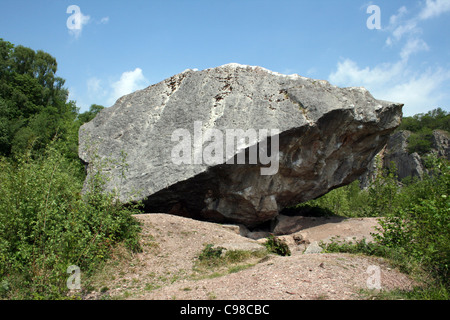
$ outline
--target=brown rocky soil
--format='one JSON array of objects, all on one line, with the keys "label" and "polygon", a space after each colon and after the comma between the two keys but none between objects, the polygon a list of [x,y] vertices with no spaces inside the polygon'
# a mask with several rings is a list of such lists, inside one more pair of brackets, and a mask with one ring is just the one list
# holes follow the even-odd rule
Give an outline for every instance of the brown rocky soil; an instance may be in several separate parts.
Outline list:
[{"label": "brown rocky soil", "polygon": [[[333,237],[338,236],[342,239],[371,239],[370,233],[374,232],[378,221],[373,218],[358,218],[354,219],[301,217],[301,230],[289,235],[281,236],[290,247],[292,255],[285,257],[264,253],[262,244],[266,239],[254,240],[241,236],[242,230],[238,226],[217,224],[164,214],[143,214],[136,217],[143,223],[142,241],[143,253],[131,254],[125,250],[117,249],[112,258],[89,286],[96,289],[84,298],[89,299],[113,298],[118,299],[191,299],[195,300],[210,299],[227,300],[268,299],[272,300],[301,299],[367,299],[368,285],[373,277],[369,267],[379,269],[381,290],[404,289],[412,289],[413,281],[380,258],[346,254],[313,253],[318,241],[328,241]],[[230,250],[258,251],[260,254],[252,256],[233,269],[237,265],[227,265],[211,270],[201,269],[198,264],[198,257],[207,243]]]}]

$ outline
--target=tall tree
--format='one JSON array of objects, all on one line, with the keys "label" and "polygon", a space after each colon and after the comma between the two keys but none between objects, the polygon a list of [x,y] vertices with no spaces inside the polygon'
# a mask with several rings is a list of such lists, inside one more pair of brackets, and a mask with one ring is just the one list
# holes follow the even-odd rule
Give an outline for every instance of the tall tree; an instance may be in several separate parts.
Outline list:
[{"label": "tall tree", "polygon": [[52,139],[56,136],[61,139],[65,138],[78,114],[73,102],[68,101],[68,90],[63,87],[66,80],[56,76],[57,68],[56,59],[44,51],[35,51],[20,45],[16,46],[0,38],[0,154],[8,156],[12,153],[19,153],[32,144],[34,150],[39,151]]}]

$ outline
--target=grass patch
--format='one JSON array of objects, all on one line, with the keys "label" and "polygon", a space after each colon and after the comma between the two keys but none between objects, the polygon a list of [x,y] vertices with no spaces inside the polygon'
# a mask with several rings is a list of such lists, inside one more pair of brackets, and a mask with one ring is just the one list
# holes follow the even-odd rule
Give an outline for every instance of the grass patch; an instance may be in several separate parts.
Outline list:
[{"label": "grass patch", "polygon": [[419,261],[409,256],[400,248],[394,248],[373,242],[368,242],[364,239],[357,241],[343,241],[337,237],[331,239],[331,243],[319,243],[326,253],[341,253],[360,254],[368,256],[375,256],[384,258],[389,265],[408,275],[419,284],[410,291],[396,289],[396,290],[387,291],[361,290],[360,294],[364,295],[368,300],[448,300],[450,297],[448,289],[444,283],[435,278],[423,267]]},{"label": "grass patch", "polygon": [[286,242],[279,238],[271,234],[267,239],[267,240],[264,244],[268,251],[282,256],[290,256],[291,252],[288,245],[287,246]]},{"label": "grass patch", "polygon": [[227,250],[222,247],[216,247],[212,244],[206,244],[196,260],[194,264],[195,279],[213,278],[222,276],[227,274],[239,272],[255,265],[270,253],[264,249],[251,251],[247,250]]}]

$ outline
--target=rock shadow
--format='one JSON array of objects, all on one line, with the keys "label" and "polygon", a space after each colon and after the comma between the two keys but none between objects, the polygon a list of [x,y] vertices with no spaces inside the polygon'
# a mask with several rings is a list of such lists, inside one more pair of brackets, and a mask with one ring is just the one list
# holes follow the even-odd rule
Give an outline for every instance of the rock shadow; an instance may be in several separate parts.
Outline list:
[{"label": "rock shadow", "polygon": [[271,233],[276,236],[290,235],[303,230],[330,223],[339,223],[349,218],[336,215],[332,211],[320,207],[308,206],[292,207],[283,209],[278,216],[271,220],[257,226],[250,228],[240,225],[241,235],[256,240],[268,237]]}]

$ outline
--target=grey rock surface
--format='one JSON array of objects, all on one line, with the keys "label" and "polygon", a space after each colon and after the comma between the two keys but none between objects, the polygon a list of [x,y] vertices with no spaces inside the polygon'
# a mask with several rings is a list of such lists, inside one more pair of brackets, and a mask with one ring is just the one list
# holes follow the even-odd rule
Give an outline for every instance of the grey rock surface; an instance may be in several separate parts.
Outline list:
[{"label": "grey rock surface", "polygon": [[408,176],[413,177],[422,178],[425,170],[420,155],[416,153],[409,154],[408,149],[408,144],[407,140],[411,133],[410,131],[403,130],[405,131],[400,131],[394,134],[389,138],[387,143],[386,150],[383,161],[383,165],[389,168],[393,162],[397,170],[397,175],[400,180]]},{"label": "grey rock surface", "polygon": [[450,160],[450,133],[446,131],[442,130],[434,130],[432,136],[432,148],[434,153],[439,157],[444,157],[448,160]]},{"label": "grey rock surface", "polygon": [[317,254],[322,252],[323,250],[323,249],[319,244],[317,241],[315,241],[308,246],[304,252],[304,254]]},{"label": "grey rock surface", "polygon": [[[363,87],[339,88],[325,81],[305,78],[298,75],[282,75],[260,67],[230,64],[219,67],[198,71],[188,70],[147,88],[122,97],[112,107],[102,110],[95,119],[80,128],[79,157],[92,169],[93,145],[100,158],[119,159],[122,151],[127,154],[128,170],[124,179],[119,166],[112,166],[109,170],[111,177],[106,186],[109,191],[118,186],[120,200],[125,203],[143,200],[146,212],[162,212],[221,222],[235,222],[250,226],[273,219],[282,208],[318,197],[337,187],[351,183],[365,172],[371,160],[385,145],[390,134],[401,122],[403,104],[377,100]],[[196,135],[194,123],[200,123],[203,134],[208,129],[216,129],[225,134],[227,129],[255,130],[260,133],[265,129],[274,135],[268,138],[261,134],[247,145],[232,150],[235,161],[238,154],[249,154],[255,145],[259,150],[270,149],[271,156],[279,155],[276,174],[262,175],[261,169],[270,166],[259,157],[256,164],[240,164],[227,164],[228,157],[214,164],[199,161],[197,150],[205,152],[211,142]],[[181,140],[174,140],[172,136],[176,129],[184,129],[185,137],[192,138],[192,163],[173,163],[173,150]],[[271,144],[279,140],[279,149]],[[88,181],[92,170],[88,170]]]},{"label": "grey rock surface", "polygon": [[[394,133],[390,136],[386,145],[377,155],[380,159],[382,168],[392,168],[392,162],[397,170],[397,177],[399,181],[407,177],[423,179],[424,175],[429,175],[429,170],[425,168],[423,157],[416,152],[412,153],[408,153],[408,139],[413,133],[407,130],[403,130]],[[434,130],[431,137],[431,150],[428,154],[433,154],[439,157],[450,160],[450,133],[444,130]],[[379,173],[379,169],[376,163],[376,156],[369,165],[368,171],[359,178],[361,187],[365,189],[369,187],[371,182]]]}]

